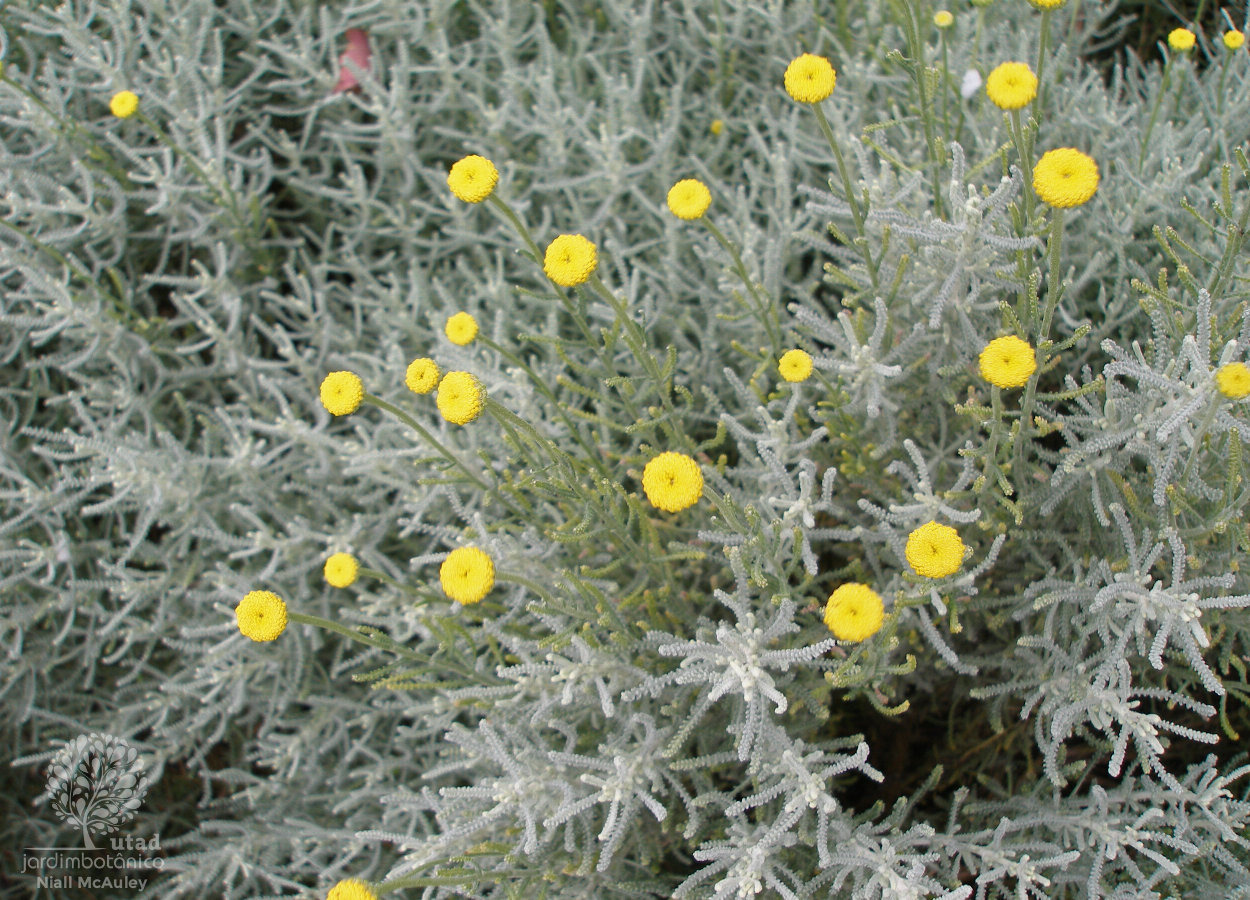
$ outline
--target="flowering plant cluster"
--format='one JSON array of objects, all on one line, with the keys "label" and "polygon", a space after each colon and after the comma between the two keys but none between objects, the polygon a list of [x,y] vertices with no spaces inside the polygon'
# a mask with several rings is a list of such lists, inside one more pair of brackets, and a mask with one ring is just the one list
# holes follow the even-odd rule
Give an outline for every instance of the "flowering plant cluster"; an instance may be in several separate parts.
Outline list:
[{"label": "flowering plant cluster", "polygon": [[[581,897],[817,900],[1250,900],[1250,598],[1244,445],[1250,442],[1250,64],[1239,13],[1172,23],[1152,55],[1101,68],[1097,54],[1123,27],[1113,2],[982,0],[943,8],[911,0],[761,6],[744,0],[443,4],[297,7],[140,0],[142,17],[94,6],[15,3],[0,10],[3,440],[0,444],[0,724],[10,748],[0,806],[14,845],[50,846],[58,828],[32,772],[82,731],[112,732],[141,749],[154,790],[133,821],[167,856],[145,896],[576,900]],[[35,883],[0,854],[0,882]]]}]

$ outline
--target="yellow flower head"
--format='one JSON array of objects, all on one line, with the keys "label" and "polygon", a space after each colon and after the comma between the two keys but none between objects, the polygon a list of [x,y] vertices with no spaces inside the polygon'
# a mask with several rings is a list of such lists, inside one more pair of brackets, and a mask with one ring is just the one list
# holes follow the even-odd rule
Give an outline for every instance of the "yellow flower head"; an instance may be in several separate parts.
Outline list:
[{"label": "yellow flower head", "polygon": [[693,179],[686,179],[676,183],[669,191],[667,197],[667,205],[672,213],[683,220],[692,220],[702,217],[710,205],[711,197],[709,189],[700,181]]},{"label": "yellow flower head", "polygon": [[419,394],[426,394],[432,391],[438,384],[440,372],[438,365],[430,358],[419,358],[410,363],[406,371],[406,385],[413,392]]},{"label": "yellow flower head", "polygon": [[787,92],[794,100],[804,103],[815,103],[825,100],[832,92],[836,83],[836,74],[827,58],[805,53],[791,61],[784,74],[784,85]]},{"label": "yellow flower head", "polygon": [[455,424],[465,425],[473,421],[480,415],[486,399],[486,393],[480,381],[469,372],[448,372],[439,384],[436,402],[440,412],[445,419]]},{"label": "yellow flower head", "polygon": [[273,592],[265,591],[253,591],[246,594],[235,610],[238,627],[244,635],[257,642],[273,641],[283,633],[288,620],[286,606],[283,600]]},{"label": "yellow flower head", "polygon": [[477,603],[489,593],[495,583],[495,570],[492,558],[476,546],[458,547],[449,554],[440,567],[440,584],[449,598],[463,605]]},{"label": "yellow flower head", "polygon": [[1193,32],[1185,28],[1176,28],[1169,33],[1168,38],[1168,44],[1174,50],[1183,52],[1192,49],[1195,43],[1196,37]]},{"label": "yellow flower head", "polygon": [[669,512],[677,512],[693,506],[701,496],[703,488],[703,478],[700,468],[694,459],[684,454],[675,452],[663,452],[648,462],[644,470],[642,484],[649,501],[657,508]]},{"label": "yellow flower head", "polygon": [[942,578],[954,573],[961,567],[965,546],[954,528],[934,522],[930,522],[912,531],[909,536],[905,551],[907,560],[919,575],[929,578]]},{"label": "yellow flower head", "polygon": [[576,235],[563,234],[553,240],[546,250],[544,262],[544,273],[557,285],[571,287],[586,282],[597,267],[597,250],[596,245],[580,234]]},{"label": "yellow flower head", "polygon": [[1240,362],[1235,362],[1220,367],[1217,371],[1215,377],[1218,388],[1225,397],[1238,400],[1250,395],[1250,368]]},{"label": "yellow flower head", "polygon": [[1027,64],[1018,62],[1005,62],[996,67],[989,75],[986,81],[986,93],[994,104],[1005,110],[1013,110],[1023,108],[1037,96],[1038,79]]},{"label": "yellow flower head", "polygon": [[1035,354],[1031,345],[1015,336],[1006,336],[992,340],[983,350],[980,355],[980,375],[991,383],[1001,388],[1011,388],[1020,387],[1026,384],[1036,368]]},{"label": "yellow flower head", "polygon": [[1222,40],[1226,48],[1230,50],[1236,50],[1241,48],[1245,42],[1245,36],[1241,31],[1235,30],[1230,30],[1222,35]]},{"label": "yellow flower head", "polygon": [[351,414],[359,408],[363,397],[363,384],[360,378],[352,372],[340,371],[327,374],[320,387],[320,398],[323,405],[331,414],[338,416]]},{"label": "yellow flower head", "polygon": [[881,597],[868,586],[858,583],[848,583],[840,586],[829,597],[824,614],[824,621],[837,640],[858,642],[868,639],[880,630],[884,617],[884,606]]},{"label": "yellow flower head", "polygon": [[466,312],[460,312],[448,318],[445,327],[445,334],[455,344],[463,346],[469,344],[477,336],[478,326],[474,317]]},{"label": "yellow flower head", "polygon": [[499,174],[492,161],[477,155],[470,155],[453,164],[447,179],[449,187],[457,198],[467,203],[478,203],[484,201],[493,191],[498,181]]},{"label": "yellow flower head", "polygon": [[1097,164],[1092,158],[1072,148],[1060,148],[1045,152],[1034,167],[1033,186],[1036,193],[1042,201],[1058,208],[1069,208],[1082,205],[1092,198],[1098,188],[1100,176]]},{"label": "yellow flower head", "polygon": [[358,569],[358,562],[353,555],[341,552],[334,554],[328,558],[324,566],[324,577],[330,585],[341,588],[349,586],[356,580]]},{"label": "yellow flower head", "polygon": [[949,27],[953,24],[954,18],[953,14],[946,10],[939,10],[934,14],[933,19],[934,24],[939,28],[944,29]]},{"label": "yellow flower head", "polygon": [[1034,7],[1043,10],[1053,10],[1063,6],[1066,0],[1028,0]]},{"label": "yellow flower head", "polygon": [[348,879],[340,881],[331,888],[327,895],[326,900],[377,900],[377,895],[366,882],[358,879]]},{"label": "yellow flower head", "polygon": [[796,383],[806,380],[812,372],[813,364],[811,356],[801,349],[791,349],[780,358],[778,368],[781,375],[787,382]]},{"label": "yellow flower head", "polygon": [[714,135],[718,135],[722,132],[724,125],[723,120],[719,119],[715,119],[711,123],[709,127],[710,132]]},{"label": "yellow flower head", "polygon": [[118,118],[128,118],[136,112],[139,104],[139,99],[135,93],[127,90],[116,93],[111,99],[109,105],[111,113]]}]

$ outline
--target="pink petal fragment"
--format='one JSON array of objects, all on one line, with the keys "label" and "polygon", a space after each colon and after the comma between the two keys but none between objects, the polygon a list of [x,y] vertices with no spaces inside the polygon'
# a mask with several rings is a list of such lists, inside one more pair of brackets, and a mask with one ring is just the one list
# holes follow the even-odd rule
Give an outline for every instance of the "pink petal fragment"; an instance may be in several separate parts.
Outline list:
[{"label": "pink petal fragment", "polygon": [[358,78],[344,65],[349,61],[361,70],[366,72],[370,71],[371,53],[367,34],[361,29],[351,28],[346,33],[348,46],[346,51],[339,56],[340,71],[338,80],[331,93],[339,93],[351,90],[359,90],[360,86]]}]

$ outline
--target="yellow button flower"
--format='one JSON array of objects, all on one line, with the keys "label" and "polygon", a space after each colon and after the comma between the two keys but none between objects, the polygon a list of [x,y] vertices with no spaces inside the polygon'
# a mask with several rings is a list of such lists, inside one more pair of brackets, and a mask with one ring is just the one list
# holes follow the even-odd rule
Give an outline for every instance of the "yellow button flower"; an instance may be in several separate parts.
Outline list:
[{"label": "yellow button flower", "polygon": [[1011,388],[1020,387],[1026,384],[1036,368],[1035,354],[1031,345],[1015,336],[1005,336],[993,340],[985,347],[980,355],[980,374],[988,381],[1001,388]]},{"label": "yellow button flower", "polygon": [[1169,33],[1168,38],[1168,44],[1174,50],[1182,52],[1190,50],[1194,46],[1196,38],[1195,34],[1191,31],[1185,28],[1176,28]]},{"label": "yellow button flower", "polygon": [[1222,35],[1222,40],[1226,48],[1230,50],[1236,50],[1241,48],[1245,42],[1245,36],[1241,31],[1235,30],[1230,30]]},{"label": "yellow button flower", "polygon": [[499,173],[491,161],[478,155],[470,155],[456,162],[450,170],[447,181],[450,188],[457,198],[467,203],[478,203],[487,199],[493,191],[498,181]]},{"label": "yellow button flower", "polygon": [[784,74],[784,85],[787,92],[795,101],[806,103],[815,103],[825,100],[832,92],[836,83],[836,74],[829,61],[823,57],[805,53],[791,61]]},{"label": "yellow button flower", "polygon": [[474,317],[466,312],[460,312],[448,318],[445,327],[445,333],[452,342],[461,346],[467,345],[474,340],[478,333],[478,325]]},{"label": "yellow button flower", "polygon": [[1033,186],[1038,198],[1054,207],[1065,208],[1080,206],[1092,198],[1098,188],[1100,176],[1097,164],[1091,157],[1072,148],[1060,148],[1045,152],[1034,167]]},{"label": "yellow button flower", "polygon": [[710,205],[711,197],[709,189],[700,181],[693,179],[686,179],[676,183],[669,191],[667,197],[667,205],[672,213],[683,220],[692,220],[702,217]]},{"label": "yellow button flower", "polygon": [[324,578],[332,586],[341,588],[349,586],[356,580],[358,569],[358,562],[353,555],[340,552],[329,557],[324,565]]},{"label": "yellow button flower", "polygon": [[363,384],[360,378],[352,372],[341,371],[328,374],[320,386],[320,398],[323,405],[331,414],[338,416],[351,414],[359,408],[363,397]]},{"label": "yellow button flower", "polygon": [[778,368],[781,375],[787,382],[796,383],[806,380],[810,375],[813,369],[813,362],[811,356],[801,349],[792,349],[784,354],[779,361]]},{"label": "yellow button flower", "polygon": [[860,642],[871,637],[881,629],[884,618],[884,605],[880,596],[868,586],[858,583],[847,583],[836,589],[828,599],[823,618],[826,625],[838,640]]},{"label": "yellow button flower", "polygon": [[553,240],[546,250],[544,262],[544,273],[557,285],[569,287],[584,283],[597,268],[597,250],[596,245],[580,234],[576,235],[564,234]]},{"label": "yellow button flower", "polygon": [[139,104],[139,99],[135,93],[127,90],[116,93],[111,99],[109,105],[111,113],[118,118],[128,118],[136,112]]},{"label": "yellow button flower", "polygon": [[1063,6],[1066,0],[1028,0],[1034,7],[1043,10],[1053,10]]},{"label": "yellow button flower", "polygon": [[440,375],[439,366],[430,358],[420,358],[415,360],[407,366],[405,383],[410,390],[418,394],[426,394],[432,391],[437,386]]},{"label": "yellow button flower", "polygon": [[440,566],[440,584],[449,598],[463,605],[477,603],[489,593],[495,583],[495,570],[492,558],[477,547],[466,546],[453,550]]},{"label": "yellow button flower", "polygon": [[940,10],[934,13],[933,20],[934,24],[939,28],[943,29],[948,28],[953,24],[954,18],[953,14],[946,10]]},{"label": "yellow button flower", "polygon": [[1003,110],[1013,110],[1022,108],[1031,102],[1037,95],[1038,79],[1027,64],[1018,62],[1005,62],[996,67],[989,75],[986,81],[986,93],[994,104]]},{"label": "yellow button flower", "polygon": [[912,531],[906,546],[906,558],[917,574],[929,578],[943,578],[959,570],[962,564],[965,546],[954,528],[934,522],[930,522]]},{"label": "yellow button flower", "polygon": [[714,135],[718,135],[722,132],[724,125],[723,120],[719,119],[715,119],[711,123],[709,127],[710,132]]},{"label": "yellow button flower", "polygon": [[1216,373],[1216,382],[1219,390],[1227,398],[1239,400],[1250,394],[1250,369],[1244,363],[1235,362],[1220,367]]},{"label": "yellow button flower", "polygon": [[473,421],[480,415],[486,399],[486,393],[480,381],[469,372],[448,372],[439,385],[436,401],[440,412],[445,419],[455,424],[465,425]]},{"label": "yellow button flower", "polygon": [[252,591],[245,596],[235,609],[238,628],[244,635],[257,642],[273,641],[282,634],[288,621],[286,605],[277,594],[267,591]]},{"label": "yellow button flower", "polygon": [[703,488],[703,477],[697,462],[689,456],[675,452],[663,452],[648,462],[644,470],[642,482],[644,491],[652,505],[667,512],[677,512],[693,506],[701,496]]},{"label": "yellow button flower", "polygon": [[367,883],[358,879],[344,879],[334,885],[327,894],[326,900],[377,900],[377,895]]}]

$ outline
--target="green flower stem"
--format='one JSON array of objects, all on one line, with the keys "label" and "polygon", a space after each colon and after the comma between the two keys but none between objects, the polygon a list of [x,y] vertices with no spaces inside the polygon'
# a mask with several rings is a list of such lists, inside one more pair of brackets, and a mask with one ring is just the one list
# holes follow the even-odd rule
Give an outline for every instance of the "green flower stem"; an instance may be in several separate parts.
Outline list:
[{"label": "green flower stem", "polygon": [[375,579],[390,585],[410,595],[420,597],[426,600],[439,600],[443,599],[431,593],[402,583],[379,571],[362,567],[358,569],[358,575]]},{"label": "green flower stem", "polygon": [[946,33],[948,29],[942,28],[939,37],[941,47],[942,61],[942,110],[944,142],[948,142],[951,138],[950,121],[948,106],[948,96],[951,89],[948,62],[948,53]]},{"label": "green flower stem", "polygon": [[521,518],[526,518],[521,512],[501,495],[495,487],[485,482],[414,419],[402,410],[377,397],[366,392],[363,396],[362,400],[390,413],[415,431],[449,461],[458,468],[474,483],[483,490],[488,492],[502,505]]},{"label": "green flower stem", "polygon": [[1024,234],[1028,233],[1030,224],[1033,218],[1034,208],[1033,194],[1029,182],[1033,172],[1033,166],[1031,156],[1031,143],[1028,138],[1023,127],[1021,114],[1019,109],[1012,109],[1010,113],[1010,117],[1013,140],[1016,145],[1023,175],[1026,183],[1024,190],[1025,211]]},{"label": "green flower stem", "polygon": [[1032,115],[1040,121],[1039,108],[1043,103],[1043,95],[1045,88],[1043,77],[1046,56],[1048,49],[1050,33],[1050,23],[1052,10],[1044,8],[1041,12],[1041,20],[1038,57],[1036,72],[1039,84],[1039,88],[1037,94],[1032,102]]},{"label": "green flower stem", "polygon": [[110,301],[113,308],[105,310],[108,315],[120,324],[129,327],[137,317],[133,310],[118,296],[103,289],[82,267],[80,263],[67,257],[55,248],[39,240],[20,227],[0,218],[0,224],[10,229],[39,250],[49,255],[69,271],[77,274],[91,285],[97,293]]},{"label": "green flower stem", "polygon": [[[818,122],[835,157],[846,196],[856,228],[857,235],[861,238],[866,238],[864,218],[861,213],[840,146],[837,141],[820,105],[814,103],[812,107]],[[872,265],[871,254],[867,252],[866,256],[873,275],[874,288],[876,284],[876,276],[875,269]]]},{"label": "green flower stem", "polygon": [[1143,137],[1139,158],[1139,174],[1144,166],[1144,160],[1149,144],[1151,133],[1156,122],[1161,102],[1170,89],[1170,79],[1173,63],[1173,58],[1169,53],[1165,66],[1158,94],[1155,101],[1148,124]]},{"label": "green flower stem", "polygon": [[544,257],[526,227],[503,199],[499,197],[493,191],[486,199],[511,222],[528,246],[536,262],[541,266]]},{"label": "green flower stem", "polygon": [[1216,392],[1209,400],[1207,411],[1194,438],[1194,444],[1181,477],[1177,483],[1177,488],[1182,489],[1187,484],[1197,457],[1201,452],[1202,448],[1201,443],[1206,436],[1220,406],[1222,397]]},{"label": "green flower stem", "polygon": [[741,257],[736,248],[705,214],[701,219],[721,245],[732,257],[739,276],[746,286],[749,293],[755,303],[755,314],[767,332],[776,358],[782,354],[782,347],[779,324],[775,321],[776,317],[775,305],[770,302],[766,304],[759,296],[752,281],[749,277]]},{"label": "green flower stem", "polygon": [[477,339],[526,372],[531,381],[550,402],[557,413],[569,428],[570,433],[582,447],[586,454],[587,460],[605,477],[610,477],[611,473],[598,457],[596,451],[586,442],[576,424],[570,420],[567,414],[560,406],[554,394],[546,384],[532,369],[528,364],[512,353],[479,332]]},{"label": "green flower stem", "polygon": [[640,325],[629,316],[628,311],[621,300],[613,295],[596,274],[591,274],[590,283],[594,290],[609,303],[621,323],[633,337],[632,349],[652,379],[666,412],[670,414],[663,426],[674,440],[679,440],[682,444],[693,452],[694,443],[683,429],[677,427],[677,416],[660,370],[647,348],[645,334]]},{"label": "green flower stem", "polygon": [[560,449],[556,443],[540,435],[530,424],[495,401],[487,398],[485,402],[485,410],[502,425],[506,425],[523,430],[533,443],[550,457],[552,461],[564,471],[570,489],[577,488],[576,471],[573,459]]},{"label": "green flower stem", "polygon": [[1021,408],[1021,418],[1013,445],[1013,473],[1021,472],[1023,445],[1026,432],[1033,432],[1032,413],[1035,402],[1037,386],[1042,371],[1049,359],[1052,342],[1048,339],[1052,318],[1062,297],[1063,289],[1060,272],[1061,252],[1064,224],[1064,209],[1056,207],[1052,209],[1052,218],[1047,252],[1049,257],[1048,268],[1047,294],[1044,314],[1040,323],[1035,321],[1031,323],[1036,334],[1037,345],[1035,349],[1037,367],[1027,383],[1026,392]]}]

